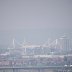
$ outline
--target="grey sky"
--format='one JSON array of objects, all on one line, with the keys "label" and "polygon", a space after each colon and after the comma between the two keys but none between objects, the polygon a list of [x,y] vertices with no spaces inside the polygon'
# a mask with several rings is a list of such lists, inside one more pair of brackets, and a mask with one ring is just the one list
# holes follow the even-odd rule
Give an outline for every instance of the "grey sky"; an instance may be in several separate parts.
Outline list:
[{"label": "grey sky", "polygon": [[49,38],[56,38],[65,33],[68,33],[72,31],[72,0],[0,0],[0,44],[7,44],[5,43],[9,44],[12,38],[14,37],[18,40],[21,40],[25,38],[28,41],[30,41],[34,43],[40,43],[44,42]]}]

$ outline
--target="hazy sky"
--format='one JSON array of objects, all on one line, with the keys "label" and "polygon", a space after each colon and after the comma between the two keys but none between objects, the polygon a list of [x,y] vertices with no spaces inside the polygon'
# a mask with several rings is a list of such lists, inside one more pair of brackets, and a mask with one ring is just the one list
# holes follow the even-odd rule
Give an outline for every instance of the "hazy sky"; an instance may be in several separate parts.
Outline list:
[{"label": "hazy sky", "polygon": [[15,37],[17,41],[23,41],[25,39],[27,41],[31,41],[32,43],[36,43],[36,44],[45,42],[48,38],[56,38],[64,34],[65,33],[67,33],[72,32],[72,0],[0,0],[0,44],[10,44],[11,40]]}]

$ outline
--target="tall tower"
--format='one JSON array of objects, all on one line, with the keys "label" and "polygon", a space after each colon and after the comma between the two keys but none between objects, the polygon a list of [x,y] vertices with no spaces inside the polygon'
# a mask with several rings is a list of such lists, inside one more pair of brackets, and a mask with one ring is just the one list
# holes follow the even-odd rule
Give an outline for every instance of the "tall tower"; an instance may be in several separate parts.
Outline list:
[{"label": "tall tower", "polygon": [[68,52],[70,49],[70,39],[65,36],[64,36],[60,38],[60,47],[65,53],[69,53]]},{"label": "tall tower", "polygon": [[13,48],[15,48],[15,39],[13,39]]}]

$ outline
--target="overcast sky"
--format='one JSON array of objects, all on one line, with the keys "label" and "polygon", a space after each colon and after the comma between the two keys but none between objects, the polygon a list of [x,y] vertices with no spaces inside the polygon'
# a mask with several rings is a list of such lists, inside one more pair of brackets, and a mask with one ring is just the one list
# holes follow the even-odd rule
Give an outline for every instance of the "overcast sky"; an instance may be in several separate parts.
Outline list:
[{"label": "overcast sky", "polygon": [[43,43],[49,38],[54,38],[54,39],[64,34],[64,33],[68,33],[72,32],[72,0],[0,0],[0,44],[10,44],[10,43],[12,39],[13,38],[14,38],[18,41],[23,41],[25,39],[27,41],[31,41],[33,43],[40,44],[38,43]]}]

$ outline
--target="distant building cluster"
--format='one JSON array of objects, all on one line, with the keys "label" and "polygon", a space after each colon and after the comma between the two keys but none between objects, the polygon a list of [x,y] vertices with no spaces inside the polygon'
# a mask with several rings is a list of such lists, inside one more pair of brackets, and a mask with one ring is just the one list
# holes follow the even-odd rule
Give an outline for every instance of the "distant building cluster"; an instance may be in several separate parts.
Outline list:
[{"label": "distant building cluster", "polygon": [[0,66],[65,66],[69,65],[72,66],[72,43],[71,39],[68,38],[64,36],[60,38],[55,40],[55,41],[52,42],[48,44],[40,45],[29,45],[25,44],[19,45],[15,45],[15,41],[13,39],[13,47],[6,48],[2,48],[1,46],[0,51]]}]

